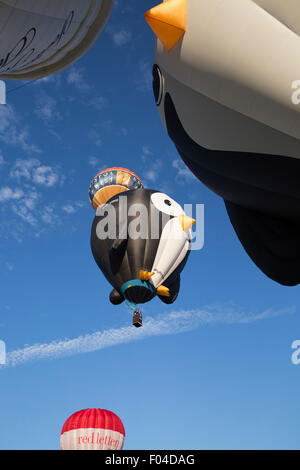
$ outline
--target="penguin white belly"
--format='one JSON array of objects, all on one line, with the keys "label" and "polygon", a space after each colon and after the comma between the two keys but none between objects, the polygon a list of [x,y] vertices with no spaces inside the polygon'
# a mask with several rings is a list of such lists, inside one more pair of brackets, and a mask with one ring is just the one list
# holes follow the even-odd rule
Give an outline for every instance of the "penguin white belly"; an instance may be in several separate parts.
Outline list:
[{"label": "penguin white belly", "polygon": [[300,33],[300,4],[298,0],[252,0],[260,6],[277,19],[299,35]]},{"label": "penguin white belly", "polygon": [[166,224],[162,232],[160,241],[152,269],[153,274],[151,281],[155,288],[161,285],[175,270],[185,258],[190,248],[189,231],[184,231],[177,217],[175,217]]},{"label": "penguin white belly", "polygon": [[[182,125],[189,136],[195,142],[208,149],[242,152],[259,153],[263,159],[264,154],[279,155],[291,156],[289,157],[300,158],[300,140],[290,136],[258,121],[250,118],[201,94],[186,86],[172,77],[169,73],[162,69],[164,77],[165,93],[170,93]],[[159,106],[158,110],[164,126],[167,127],[166,123],[164,106]]]}]

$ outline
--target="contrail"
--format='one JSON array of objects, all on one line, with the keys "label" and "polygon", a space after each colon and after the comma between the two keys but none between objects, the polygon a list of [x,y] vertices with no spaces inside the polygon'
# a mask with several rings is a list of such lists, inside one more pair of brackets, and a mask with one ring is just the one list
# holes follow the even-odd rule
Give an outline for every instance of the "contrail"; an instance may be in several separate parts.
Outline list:
[{"label": "contrail", "polygon": [[44,344],[37,344],[13,351],[7,353],[6,360],[6,364],[0,367],[0,368],[12,367],[34,361],[38,361],[48,359],[56,359],[96,351],[113,346],[136,341],[155,336],[173,335],[195,330],[202,326],[220,324],[245,324],[293,313],[295,312],[295,308],[288,308],[277,311],[270,309],[258,314],[247,314],[242,311],[237,311],[233,308],[225,308],[221,306],[206,307],[203,310],[175,311],[165,315],[160,315],[156,318],[148,317],[144,320],[144,326],[138,330],[132,326],[122,327],[118,329],[110,329],[80,336],[74,339],[57,340]]}]

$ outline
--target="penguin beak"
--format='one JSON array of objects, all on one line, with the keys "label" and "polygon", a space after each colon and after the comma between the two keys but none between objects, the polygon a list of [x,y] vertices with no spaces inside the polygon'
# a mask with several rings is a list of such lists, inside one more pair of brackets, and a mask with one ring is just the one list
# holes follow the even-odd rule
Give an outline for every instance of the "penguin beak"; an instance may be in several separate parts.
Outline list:
[{"label": "penguin beak", "polygon": [[187,0],[166,0],[165,2],[151,9],[145,14],[145,18],[151,28],[169,52],[179,41],[186,31],[186,22]]},{"label": "penguin beak", "polygon": [[188,231],[193,225],[196,221],[196,220],[184,214],[182,216],[181,214],[178,218],[182,227],[183,231]]}]

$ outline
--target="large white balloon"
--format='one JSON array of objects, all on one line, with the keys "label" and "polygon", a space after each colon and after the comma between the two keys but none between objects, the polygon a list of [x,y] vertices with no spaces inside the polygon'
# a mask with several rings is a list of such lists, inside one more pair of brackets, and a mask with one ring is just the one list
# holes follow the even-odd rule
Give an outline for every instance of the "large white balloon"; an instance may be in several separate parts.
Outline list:
[{"label": "large white balloon", "polygon": [[44,77],[65,69],[87,52],[102,30],[109,16],[114,0],[7,0],[0,2],[0,77],[6,79],[21,79],[30,80]]}]

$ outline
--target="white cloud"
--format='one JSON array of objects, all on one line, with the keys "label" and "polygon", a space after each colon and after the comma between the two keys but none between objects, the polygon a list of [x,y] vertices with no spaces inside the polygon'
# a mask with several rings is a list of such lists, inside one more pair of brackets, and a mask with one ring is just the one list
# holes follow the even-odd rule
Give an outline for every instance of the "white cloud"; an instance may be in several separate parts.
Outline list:
[{"label": "white cloud", "polygon": [[148,146],[143,146],[142,149],[142,154],[141,159],[143,163],[145,163],[153,153]]},{"label": "white cloud", "polygon": [[93,167],[95,167],[99,165],[100,161],[100,159],[96,158],[98,157],[93,156],[89,158],[89,164]]},{"label": "white cloud", "polygon": [[70,204],[64,206],[63,205],[62,210],[68,214],[72,214],[76,213],[76,208]]},{"label": "white cloud", "polygon": [[99,127],[107,131],[111,131],[113,127],[113,121],[108,119],[103,121],[99,124]]},{"label": "white cloud", "polygon": [[32,83],[33,86],[36,86],[50,83],[55,85],[55,87],[56,87],[60,86],[61,82],[61,75],[59,74],[54,74],[47,76],[33,82]]},{"label": "white cloud", "polygon": [[145,176],[146,180],[149,180],[151,182],[155,182],[157,178],[157,174],[154,170],[150,170],[146,172],[145,171]]},{"label": "white cloud", "polygon": [[78,201],[74,204],[79,208],[83,208],[87,206],[87,203],[82,201]]},{"label": "white cloud", "polygon": [[178,159],[173,160],[172,165],[172,166],[177,172],[177,178],[182,181],[183,180],[185,181],[183,182],[190,181],[197,181],[197,179],[195,176],[189,169],[181,160],[177,158]]},{"label": "white cloud", "polygon": [[123,46],[127,44],[131,41],[132,37],[132,36],[131,32],[123,29],[117,32],[112,33],[113,41],[115,45],[119,47]]},{"label": "white cloud", "polygon": [[280,316],[294,313],[295,309],[289,308],[277,311],[269,309],[258,314],[250,314],[231,308],[227,308],[214,306],[205,308],[200,310],[182,311],[174,311],[168,314],[161,315],[156,318],[148,317],[144,320],[143,328],[137,329],[132,326],[122,327],[118,329],[111,329],[81,336],[74,339],[59,340],[44,344],[37,344],[12,351],[7,353],[7,364],[1,368],[16,366],[33,361],[49,359],[54,359],[92,352],[119,345],[136,341],[140,341],[150,337],[179,334],[195,330],[206,325],[231,324],[245,324],[274,318]]},{"label": "white cloud", "polygon": [[27,208],[28,209],[32,211],[33,210],[34,210],[39,199],[39,194],[34,190],[30,190],[26,195],[23,202]]},{"label": "white cloud", "polygon": [[83,92],[87,92],[91,90],[90,86],[86,81],[84,77],[84,69],[73,66],[70,70],[67,77],[67,82],[70,84],[75,86],[79,91]]},{"label": "white cloud", "polygon": [[102,145],[102,141],[100,132],[96,129],[95,128],[91,129],[88,135],[89,137],[97,147],[101,147]]},{"label": "white cloud", "polygon": [[89,105],[99,111],[105,109],[108,105],[108,100],[105,98],[101,96],[97,96],[90,100]]},{"label": "white cloud", "polygon": [[55,185],[58,181],[58,176],[56,172],[49,166],[40,166],[36,168],[35,168],[33,172],[33,181],[37,184],[48,187],[51,187]]},{"label": "white cloud", "polygon": [[62,210],[68,214],[70,214],[70,215],[75,213],[80,209],[86,206],[86,203],[79,201],[77,201],[72,204],[67,204],[62,207]]},{"label": "white cloud", "polygon": [[49,188],[54,186],[58,182],[59,178],[57,171],[50,166],[41,165],[40,161],[36,159],[32,159],[22,160],[20,159],[16,161],[10,173],[10,177],[19,181],[23,178],[29,181],[30,180],[39,185]]},{"label": "white cloud", "polygon": [[142,155],[142,162],[146,162],[147,159],[147,165],[144,167],[148,169],[143,173],[143,180],[147,181],[151,183],[152,183],[156,182],[160,174],[160,172],[162,165],[161,160],[157,159],[153,160],[152,156],[149,160],[149,156],[153,154],[148,150],[150,153]]},{"label": "white cloud", "polygon": [[45,122],[48,124],[51,121],[55,120],[55,121],[63,119],[60,113],[57,109],[57,101],[52,97],[48,95],[44,94],[38,98],[35,111],[38,117],[39,117]]},{"label": "white cloud", "polygon": [[15,214],[28,224],[34,227],[36,226],[38,221],[33,211],[34,211],[40,196],[35,190],[21,190],[22,197],[15,201],[11,208],[14,214]]},{"label": "white cloud", "polygon": [[15,162],[14,166],[11,170],[10,175],[11,178],[20,180],[20,179],[24,178],[28,180],[30,180],[32,175],[31,176],[31,171],[34,167],[39,165],[39,161],[35,159],[31,158],[32,159],[23,160],[19,159]]},{"label": "white cloud", "polygon": [[4,187],[0,189],[0,203],[3,202],[7,202],[13,200],[17,200],[23,197],[24,196],[24,192],[20,189],[13,189],[9,187]]},{"label": "white cloud", "polygon": [[[0,188],[0,202],[1,210],[5,214],[0,225],[0,238],[12,237],[20,242],[26,233],[33,230],[35,236],[39,236],[46,231],[51,230],[62,223],[62,216],[73,210],[69,207],[65,207],[62,213],[58,213],[55,209],[55,204],[52,198],[47,197],[47,190],[51,190],[48,194],[54,195],[52,188],[63,184],[64,180],[58,168],[54,168],[49,165],[43,165],[38,159],[32,158],[26,159],[18,159],[8,171],[10,183]],[[74,210],[79,210],[83,203],[80,201],[72,203]]]},{"label": "white cloud", "polygon": [[29,126],[20,126],[19,118],[14,109],[10,104],[5,106],[0,106],[0,140],[8,144],[19,146],[27,153],[40,153],[41,151],[35,144],[31,144],[28,142],[29,134]]},{"label": "white cloud", "polygon": [[138,91],[145,92],[149,92],[152,88],[152,67],[150,63],[144,61],[140,61],[139,66],[139,75],[137,79],[135,81]]},{"label": "white cloud", "polygon": [[7,270],[11,272],[14,270],[14,265],[8,262],[6,262],[5,265]]},{"label": "white cloud", "polygon": [[37,220],[28,207],[20,203],[21,204],[15,205],[17,204],[12,205],[12,209],[15,214],[19,216],[22,220],[32,226],[36,226],[37,222]]},{"label": "white cloud", "polygon": [[50,225],[54,225],[58,220],[58,216],[55,214],[54,209],[54,205],[44,206],[43,211],[41,216],[41,220],[46,224]]},{"label": "white cloud", "polygon": [[[102,160],[101,160],[96,157],[91,157],[89,160],[89,164],[94,168],[96,168],[95,173],[100,173],[100,172],[105,170],[105,169],[109,168],[109,166],[105,161],[103,164]],[[96,177],[96,174],[95,175]]]},{"label": "white cloud", "polygon": [[153,153],[148,146],[144,146],[142,147],[143,155],[148,156],[152,155]]}]

